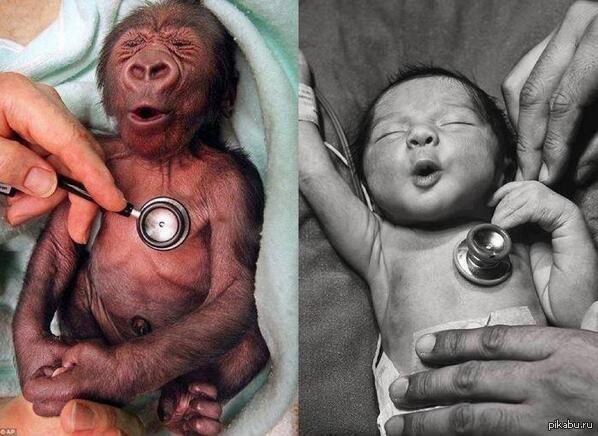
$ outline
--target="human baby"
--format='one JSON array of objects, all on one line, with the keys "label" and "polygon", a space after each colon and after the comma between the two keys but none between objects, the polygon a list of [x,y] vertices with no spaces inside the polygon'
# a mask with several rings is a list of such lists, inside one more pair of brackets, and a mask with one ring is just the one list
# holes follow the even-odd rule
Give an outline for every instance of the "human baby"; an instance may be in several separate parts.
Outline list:
[{"label": "human baby", "polygon": [[[464,76],[440,68],[418,67],[404,71],[378,96],[365,116],[353,155],[355,165],[374,206],[373,212],[354,194],[336,170],[325,149],[314,116],[300,116],[299,155],[300,189],[314,211],[331,243],[339,254],[368,284],[380,333],[378,350],[373,366],[380,412],[378,427],[384,435],[384,424],[391,416],[408,412],[396,409],[389,398],[389,386],[397,377],[424,369],[413,349],[415,341],[424,334],[452,328],[472,328],[498,324],[548,324],[579,328],[583,315],[598,296],[598,256],[582,214],[575,204],[538,181],[512,181],[515,170],[515,141],[504,115],[491,97]],[[453,260],[454,249],[475,225],[489,221],[507,231],[512,239],[511,274],[502,283],[486,286],[472,282],[459,273]],[[309,73],[303,72],[302,81],[309,86]]]}]

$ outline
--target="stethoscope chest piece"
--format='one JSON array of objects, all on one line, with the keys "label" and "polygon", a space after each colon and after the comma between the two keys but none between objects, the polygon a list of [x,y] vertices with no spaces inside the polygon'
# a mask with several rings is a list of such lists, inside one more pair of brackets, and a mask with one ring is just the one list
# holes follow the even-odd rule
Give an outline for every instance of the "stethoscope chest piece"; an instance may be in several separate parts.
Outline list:
[{"label": "stethoscope chest piece", "polygon": [[464,240],[455,247],[453,254],[454,264],[461,275],[471,282],[485,286],[497,285],[507,279],[511,273],[511,263],[509,257],[512,245],[509,235],[501,228],[495,225],[486,223],[478,225],[471,229]]},{"label": "stethoscope chest piece", "polygon": [[149,201],[142,206],[137,222],[137,232],[145,244],[154,249],[164,251],[173,249],[182,244],[189,234],[190,226],[190,221],[188,212],[184,206],[178,201],[168,197],[158,197]]}]

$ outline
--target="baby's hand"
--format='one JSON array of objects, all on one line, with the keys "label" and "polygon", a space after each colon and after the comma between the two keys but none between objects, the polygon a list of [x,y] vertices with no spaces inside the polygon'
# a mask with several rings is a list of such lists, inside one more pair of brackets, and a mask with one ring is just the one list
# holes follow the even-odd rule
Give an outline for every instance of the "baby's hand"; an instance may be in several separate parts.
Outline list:
[{"label": "baby's hand", "polygon": [[170,431],[178,434],[193,435],[197,434],[206,435],[217,435],[222,429],[222,425],[219,421],[222,411],[221,406],[217,398],[217,387],[207,383],[195,382],[188,384],[177,379],[162,388],[158,411],[160,418]]},{"label": "baby's hand", "polygon": [[26,399],[33,403],[34,411],[40,416],[55,416],[59,414],[63,407],[68,401],[76,398],[85,399],[101,400],[105,402],[124,404],[131,400],[137,393],[134,386],[135,380],[131,375],[132,371],[130,361],[121,361],[114,349],[103,346],[99,341],[84,341],[72,346],[63,354],[61,366],[54,368],[51,374],[48,370],[25,383],[23,387],[23,394]]},{"label": "baby's hand", "polygon": [[61,362],[64,355],[68,350],[70,345],[64,342],[59,338],[53,335],[24,337],[22,335],[14,341],[18,351],[16,356],[22,384],[26,383],[30,380],[42,376],[49,377],[55,370],[61,366]]},{"label": "baby's hand", "polygon": [[545,185],[536,181],[519,181],[506,184],[497,190],[488,206],[496,206],[491,222],[503,228],[508,229],[527,223],[536,223],[545,231],[551,233],[560,228],[578,225],[585,225],[580,211],[574,203],[553,191]]}]

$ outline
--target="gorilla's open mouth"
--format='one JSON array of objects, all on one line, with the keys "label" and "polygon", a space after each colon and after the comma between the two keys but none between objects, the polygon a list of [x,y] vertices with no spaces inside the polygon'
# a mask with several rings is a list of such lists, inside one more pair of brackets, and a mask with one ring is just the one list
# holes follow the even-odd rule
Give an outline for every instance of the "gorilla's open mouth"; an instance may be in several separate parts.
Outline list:
[{"label": "gorilla's open mouth", "polygon": [[130,114],[131,117],[134,121],[146,123],[160,120],[168,115],[167,113],[160,110],[154,107],[147,105],[142,105],[131,111]]}]

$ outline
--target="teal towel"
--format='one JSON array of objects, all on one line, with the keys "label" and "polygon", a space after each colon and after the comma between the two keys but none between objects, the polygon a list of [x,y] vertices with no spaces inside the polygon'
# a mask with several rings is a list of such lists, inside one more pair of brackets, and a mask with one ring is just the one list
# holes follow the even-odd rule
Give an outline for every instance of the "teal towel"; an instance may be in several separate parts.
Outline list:
[{"label": "teal towel", "polygon": [[[227,434],[243,435],[262,434],[279,420],[282,414],[290,405],[296,393],[298,368],[297,261],[298,238],[297,234],[298,194],[296,158],[297,126],[297,68],[297,3],[292,0],[241,0],[230,2],[223,0],[205,0],[204,4],[219,18],[236,40],[248,66],[241,67],[241,74],[250,71],[255,81],[255,87],[264,126],[267,160],[265,186],[267,199],[260,255],[257,266],[256,295],[260,327],[272,354],[272,371],[268,380],[251,402],[227,429]],[[235,129],[240,141],[244,144],[240,129]],[[239,119],[233,116],[233,124]],[[259,113],[252,109],[249,113]]]}]

